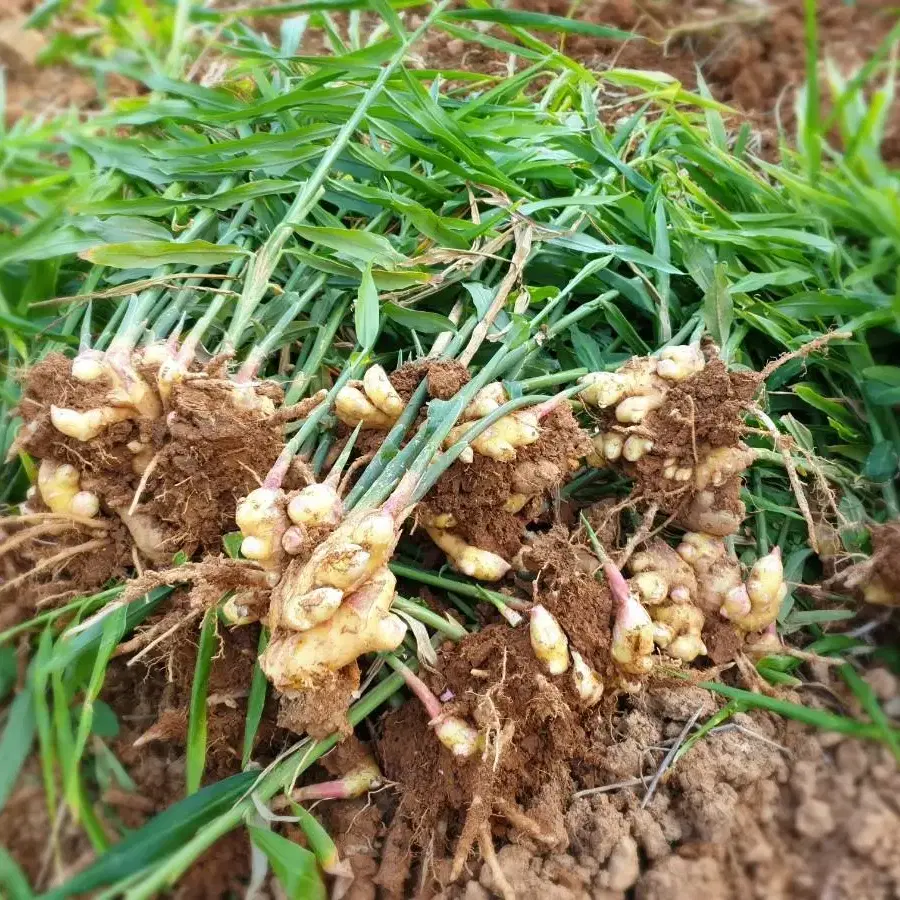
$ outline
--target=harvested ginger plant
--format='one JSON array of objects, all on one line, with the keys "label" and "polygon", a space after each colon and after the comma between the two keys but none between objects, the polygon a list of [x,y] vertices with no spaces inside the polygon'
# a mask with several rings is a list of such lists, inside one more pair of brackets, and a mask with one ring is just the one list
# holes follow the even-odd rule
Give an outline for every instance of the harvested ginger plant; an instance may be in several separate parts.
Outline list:
[{"label": "harvested ginger plant", "polygon": [[592,438],[594,449],[588,461],[594,465],[620,468],[635,479],[634,498],[654,504],[690,530],[721,536],[735,533],[747,512],[740,498],[741,476],[754,459],[754,452],[743,443],[743,415],[759,387],[759,377],[754,373],[730,371],[719,357],[715,347],[708,343],[702,349],[698,344],[663,349],[657,357],[635,357],[615,372],[598,372],[583,377],[580,397],[596,419],[596,430]]},{"label": "harvested ginger plant", "polygon": [[[177,351],[177,345],[151,346],[125,354],[81,354],[73,360],[52,353],[26,373],[19,409],[24,421],[13,451],[26,453],[38,463],[39,477],[20,516],[7,517],[5,524],[16,536],[19,553],[27,552],[37,565],[24,579],[31,591],[63,571],[76,591],[96,587],[132,566],[167,567],[176,553],[221,552],[223,535],[233,529],[237,500],[271,467],[283,446],[284,422],[309,410],[308,402],[293,410],[275,409],[283,394],[275,384],[252,381],[246,370],[232,378],[222,357],[204,366],[183,361],[191,354]],[[47,542],[47,524],[54,521],[59,542]],[[83,553],[93,554],[89,564],[77,558]],[[40,563],[56,558],[58,562],[42,568]]]},{"label": "harvested ginger plant", "polygon": [[[896,639],[897,449],[893,303],[900,264],[890,206],[897,180],[877,155],[888,91],[828,65],[822,90],[806,92],[803,145],[778,165],[705,94],[603,61],[603,76],[566,61],[553,34],[528,39],[531,24],[605,35],[588,17],[439,6],[395,11],[375,30],[371,13],[318,11],[257,36],[252,22],[194,4],[155,4],[133,22],[85,9],[77,31],[80,62],[101,50],[98,72],[122,71],[148,91],[87,115],[18,123],[0,136],[4,213],[0,220],[5,390],[3,517],[0,521],[1,895],[15,897],[275,897],[452,900],[666,900],[699,893],[726,900],[746,895],[882,899],[896,896],[898,687],[889,647]],[[450,37],[463,44],[457,66],[517,42],[501,78],[422,69],[415,55]],[[309,37],[322,22],[338,58],[318,58]],[[889,76],[889,53],[859,73]]]}]

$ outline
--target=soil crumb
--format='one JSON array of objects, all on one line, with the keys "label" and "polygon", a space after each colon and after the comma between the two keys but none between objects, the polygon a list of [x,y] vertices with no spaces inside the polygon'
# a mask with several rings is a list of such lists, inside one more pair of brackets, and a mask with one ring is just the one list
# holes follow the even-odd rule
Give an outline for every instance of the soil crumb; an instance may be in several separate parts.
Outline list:
[{"label": "soil crumb", "polygon": [[436,399],[447,400],[454,396],[470,379],[470,374],[467,368],[455,360],[426,360],[410,361],[389,374],[390,381],[403,400],[407,402],[424,377],[427,381],[429,396]]}]

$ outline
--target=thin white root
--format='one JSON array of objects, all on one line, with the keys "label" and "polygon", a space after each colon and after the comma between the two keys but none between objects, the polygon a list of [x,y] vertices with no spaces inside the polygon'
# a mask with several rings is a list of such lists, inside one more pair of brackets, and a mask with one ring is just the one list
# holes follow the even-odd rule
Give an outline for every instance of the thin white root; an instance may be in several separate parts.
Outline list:
[{"label": "thin white root", "polygon": [[[141,650],[128,660],[126,665],[130,667],[134,665],[142,659],[154,648],[178,631],[197,618],[204,611],[199,609],[190,612],[180,619],[173,625],[151,639]],[[117,650],[115,655],[119,655],[128,651],[124,649],[127,645],[122,644]],[[132,641],[127,644],[135,643]]]},{"label": "thin white root", "polygon": [[128,510],[128,515],[134,515],[140,502],[141,497],[150,479],[158,464],[160,456],[158,451],[150,460],[144,469]]},{"label": "thin white root", "polygon": [[7,591],[26,581],[30,578],[76,555],[93,551],[108,545],[107,539],[94,539],[64,550],[42,561],[32,569],[3,584],[0,584],[0,593]]},{"label": "thin white root", "polygon": [[49,522],[44,524],[25,529],[15,534],[0,544],[0,557],[5,554],[30,541],[45,536],[59,534],[69,530],[73,527],[66,523],[55,523]]}]

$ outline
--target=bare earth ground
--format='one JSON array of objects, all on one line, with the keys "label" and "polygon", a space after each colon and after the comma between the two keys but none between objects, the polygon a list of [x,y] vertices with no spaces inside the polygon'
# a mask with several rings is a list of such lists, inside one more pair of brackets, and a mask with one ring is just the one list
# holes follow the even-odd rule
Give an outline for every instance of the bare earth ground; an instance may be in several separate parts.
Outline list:
[{"label": "bare earth ground", "polygon": [[[699,742],[650,790],[670,745],[695,713],[706,720],[719,704],[703,690],[657,684],[643,695],[624,701],[618,713],[599,724],[593,745],[584,751],[594,764],[572,769],[564,820],[557,824],[564,840],[550,851],[497,820],[492,823],[500,868],[520,900],[680,900],[788,900],[887,900],[900,894],[900,772],[885,748],[812,731],[764,714],[735,716],[729,726]],[[564,50],[589,65],[660,69],[693,87],[698,63],[717,98],[741,108],[762,129],[771,131],[779,107],[783,123],[793,121],[789,93],[803,78],[802,5],[798,0],[772,0],[768,3],[599,1],[580,4],[579,18],[642,32],[656,41],[617,43],[569,37]],[[103,697],[118,713],[122,731],[110,744],[136,783],[135,793],[111,787],[104,796],[109,816],[133,828],[183,795],[183,717],[194,651],[187,639],[173,655],[163,654],[147,669],[116,663]],[[500,895],[490,867],[471,858],[466,878],[445,888],[446,863],[424,866],[405,853],[405,836],[392,826],[397,796],[390,788],[367,801],[318,807],[358,876],[348,895],[353,900],[411,897],[481,900]],[[85,108],[97,99],[91,84],[70,69],[35,65],[46,40],[36,33],[21,35],[28,0],[0,0],[0,61],[6,68],[9,118],[73,104]],[[38,766],[27,771],[0,817],[0,841],[41,888],[86,863],[91,855],[81,832],[64,820],[59,829],[60,865],[47,850],[48,820]],[[217,703],[210,713],[210,777],[220,778],[239,769],[244,699],[234,673],[248,666],[256,635],[236,639],[214,673],[210,690]],[[820,0],[824,51],[845,66],[858,65],[896,17],[889,2]],[[240,896],[249,873],[247,837],[237,832],[212,849],[173,893],[185,898]],[[477,48],[468,51],[441,36],[425,40],[417,50],[423,64],[502,73],[507,59]],[[809,702],[814,693],[831,709],[859,712],[839,681],[825,669],[798,700]],[[884,669],[874,669],[866,677],[882,701],[897,701],[898,680]],[[518,7],[567,15],[567,0],[518,0]],[[160,721],[166,724],[160,740],[135,750],[134,740]],[[884,148],[887,158],[900,159],[900,128],[896,122]],[[287,738],[270,725],[263,760]],[[410,738],[419,743],[433,739],[423,730]]]}]

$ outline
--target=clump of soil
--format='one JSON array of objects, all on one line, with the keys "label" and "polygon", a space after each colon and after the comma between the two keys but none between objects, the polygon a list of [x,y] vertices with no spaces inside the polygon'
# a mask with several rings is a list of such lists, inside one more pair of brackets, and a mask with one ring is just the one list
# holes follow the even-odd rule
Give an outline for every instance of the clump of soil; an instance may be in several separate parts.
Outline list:
[{"label": "clump of soil", "polygon": [[113,385],[105,374],[93,382],[83,383],[71,377],[72,360],[59,353],[51,353],[27,371],[23,379],[23,394],[19,404],[19,412],[24,421],[17,439],[18,445],[36,459],[50,459],[75,466],[85,478],[93,480],[99,487],[109,485],[111,500],[119,505],[130,503],[129,485],[136,482],[132,468],[133,455],[126,447],[133,440],[149,439],[150,433],[141,434],[141,424],[147,429],[149,424],[131,420],[115,423],[93,440],[82,442],[61,433],[50,422],[50,405],[83,411],[103,406]]},{"label": "clump of soil", "polygon": [[[240,771],[247,699],[257,655],[258,627],[247,626],[231,629],[219,628],[217,647],[210,670],[207,704],[208,718],[207,757],[205,777],[212,782]],[[131,747],[121,747],[125,762],[137,762],[147,746],[165,742],[175,748],[184,748],[197,650],[194,638],[199,620],[195,619],[158,646],[140,663],[130,667],[132,672],[143,674],[147,682],[142,691],[146,705],[140,734],[133,737]],[[270,699],[257,736],[257,751],[264,754],[273,741],[286,735],[275,727],[275,704]],[[119,693],[127,688],[133,677],[129,674],[121,684],[122,669],[114,669],[110,675],[109,702],[116,704],[126,698]],[[185,620],[185,611],[176,609],[160,615],[167,624]],[[144,632],[157,633],[158,619],[148,620]]]},{"label": "clump of soil", "polygon": [[[457,394],[469,381],[471,376],[467,368],[454,360],[438,360],[420,359],[406,363],[387,375],[390,381],[404,403],[408,403],[416,389],[424,378],[427,382],[428,396],[433,399],[448,400]],[[380,447],[386,433],[378,429],[364,429],[358,437],[354,448],[360,456],[376,453]],[[413,426],[408,432],[403,442],[406,443],[424,419],[423,411]],[[341,425],[338,432],[348,436],[353,429],[345,425]],[[338,445],[332,451],[330,459],[336,459],[342,445]],[[355,385],[362,382],[350,382]]]},{"label": "clump of soil", "polygon": [[[584,709],[570,674],[549,676],[533,652],[527,628],[495,624],[441,649],[435,671],[422,674],[434,693],[445,699],[445,711],[474,723],[486,738],[484,753],[462,763],[436,740],[421,738],[428,728],[427,716],[417,705],[407,704],[387,718],[379,746],[386,776],[400,783],[401,799],[398,815],[421,848],[433,840],[447,840],[439,854],[452,855],[461,867],[474,840],[484,840],[483,829],[493,815],[506,822],[504,834],[519,834],[552,845],[564,844],[563,799],[571,792],[570,767],[588,762],[592,733],[598,720],[597,708]],[[578,569],[574,550],[560,527],[537,539],[523,556],[536,568],[535,596],[555,616],[569,637],[571,646],[602,674],[612,675],[609,652],[612,604],[608,589]]]},{"label": "clump of soil", "polygon": [[[454,528],[468,543],[511,560],[521,549],[526,527],[545,513],[547,502],[568,477],[573,463],[591,451],[590,442],[566,403],[555,408],[541,423],[540,437],[534,444],[518,448],[516,461],[510,463],[500,462],[475,453],[473,463],[465,464],[457,460],[442,476],[422,503],[429,515],[452,513],[458,523]],[[516,513],[504,512],[503,505],[515,493],[529,497],[528,502]]]},{"label": "clump of soil", "polygon": [[536,535],[523,552],[520,558],[525,567],[536,576],[531,586],[532,595],[559,621],[571,644],[596,671],[602,674],[610,667],[611,624],[614,612],[612,598],[606,583],[599,581],[585,570],[578,546],[571,543],[568,531],[557,524],[546,533]]},{"label": "clump of soil", "polygon": [[[636,501],[655,504],[661,512],[678,517],[682,525],[689,530],[724,535],[734,532],[747,513],[740,498],[741,472],[731,474],[721,483],[707,483],[701,489],[696,482],[696,469],[712,454],[726,449],[744,457],[742,469],[752,460],[752,455],[741,439],[744,430],[743,414],[759,388],[760,376],[753,372],[729,370],[711,343],[704,348],[706,363],[702,371],[682,381],[668,384],[662,405],[649,413],[639,425],[625,428],[617,421],[614,407],[592,411],[601,432],[615,432],[639,435],[652,441],[652,449],[633,463],[620,458],[614,465],[634,479],[633,496]],[[683,467],[692,473],[689,481],[682,482],[672,479],[671,471]]]},{"label": "clump of soil", "polygon": [[719,356],[711,356],[701,372],[685,381],[673,384],[668,390],[663,405],[649,414],[645,420],[646,427],[654,434],[655,453],[642,458],[634,464],[642,483],[659,477],[660,458],[672,457],[678,465],[692,466],[697,464],[697,448],[707,447],[712,449],[739,446],[744,429],[741,416],[760,386],[758,373],[729,370]]},{"label": "clump of soil", "polygon": [[446,401],[456,395],[469,381],[471,377],[468,369],[456,360],[425,360],[410,361],[389,375],[390,381],[404,401],[408,401],[424,377],[427,379],[429,397]]},{"label": "clump of soil", "polygon": [[[171,547],[192,556],[196,551],[219,552],[223,535],[234,528],[234,515],[238,500],[256,488],[274,463],[283,447],[283,423],[275,416],[262,416],[258,410],[240,408],[233,403],[228,386],[217,381],[196,379],[176,386],[172,395],[171,410],[164,427],[161,423],[153,430],[159,459],[144,491],[147,501],[138,508],[164,524],[172,534]],[[283,398],[281,390],[273,384],[267,386],[266,396],[280,403]]]},{"label": "clump of soil", "polygon": [[[583,740],[574,708],[575,696],[566,678],[552,679],[546,675],[533,654],[525,628],[511,631],[504,625],[492,625],[441,651],[436,674],[425,677],[437,694],[454,698],[444,705],[448,712],[466,717],[490,737],[486,754],[462,763],[429,734],[426,713],[416,704],[407,704],[386,718],[379,749],[385,775],[400,785],[401,799],[399,813],[413,826],[417,843],[424,848],[437,831],[475,831],[488,819],[498,798],[527,810],[531,800],[545,793],[561,792],[568,783],[568,762]],[[563,810],[549,802],[529,813],[535,820],[558,828]]]},{"label": "clump of soil", "polygon": [[59,604],[125,575],[133,563],[131,539],[125,526],[115,521],[104,522],[102,527],[86,527],[78,523],[41,518],[38,511],[38,518],[14,516],[0,520],[0,563],[2,574],[0,581],[0,630],[10,627],[33,616],[48,604]]},{"label": "clump of soil", "polygon": [[355,663],[321,678],[314,688],[280,697],[278,726],[298,734],[308,734],[315,739],[323,739],[336,732],[347,736],[352,730],[347,718],[347,712],[360,686],[360,669]]}]

